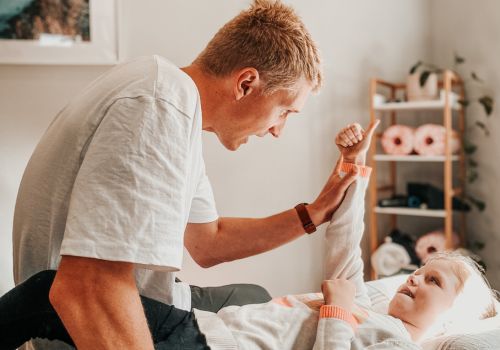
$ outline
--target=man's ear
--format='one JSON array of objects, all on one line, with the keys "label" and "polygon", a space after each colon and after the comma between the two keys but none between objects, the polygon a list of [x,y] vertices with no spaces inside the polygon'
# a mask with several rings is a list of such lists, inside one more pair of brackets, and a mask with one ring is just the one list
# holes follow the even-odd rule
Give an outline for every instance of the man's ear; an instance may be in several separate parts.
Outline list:
[{"label": "man's ear", "polygon": [[234,87],[234,93],[236,100],[239,100],[255,91],[260,87],[261,83],[258,71],[254,68],[250,67],[248,68],[244,68],[236,72],[235,76],[236,80],[236,83]]}]

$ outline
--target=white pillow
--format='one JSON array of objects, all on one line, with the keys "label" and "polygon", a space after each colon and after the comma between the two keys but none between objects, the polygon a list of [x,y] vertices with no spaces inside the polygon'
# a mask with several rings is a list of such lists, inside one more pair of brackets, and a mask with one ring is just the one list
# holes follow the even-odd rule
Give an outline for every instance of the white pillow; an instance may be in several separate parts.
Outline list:
[{"label": "white pillow", "polygon": [[390,301],[394,296],[399,286],[403,284],[406,280],[409,274],[402,274],[370,281],[366,283],[368,294],[371,300],[372,304],[372,309],[377,312],[387,314],[388,310],[388,306]]}]

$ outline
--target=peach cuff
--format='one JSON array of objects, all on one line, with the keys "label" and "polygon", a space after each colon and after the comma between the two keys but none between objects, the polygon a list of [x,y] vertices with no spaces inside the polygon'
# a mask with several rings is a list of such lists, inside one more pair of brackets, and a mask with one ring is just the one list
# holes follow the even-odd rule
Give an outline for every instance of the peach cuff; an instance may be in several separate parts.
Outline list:
[{"label": "peach cuff", "polygon": [[359,169],[359,175],[362,177],[369,177],[371,173],[372,169],[371,167],[367,166],[356,165],[352,163],[343,163],[341,169],[342,172],[347,173],[351,172],[355,166]]},{"label": "peach cuff", "polygon": [[348,311],[341,307],[334,305],[323,305],[320,309],[320,313],[319,318],[334,318],[342,320],[346,322],[351,326],[354,331],[356,331],[358,324],[357,320],[354,317],[351,312]]}]

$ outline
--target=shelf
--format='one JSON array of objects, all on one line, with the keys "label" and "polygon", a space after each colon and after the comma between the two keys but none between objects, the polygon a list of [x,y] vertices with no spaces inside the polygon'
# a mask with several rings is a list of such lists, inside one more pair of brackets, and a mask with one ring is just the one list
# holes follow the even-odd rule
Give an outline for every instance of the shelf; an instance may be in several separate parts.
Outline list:
[{"label": "shelf", "polygon": [[[444,156],[431,156],[409,155],[396,155],[378,154],[374,156],[374,161],[390,161],[413,162],[444,162],[447,158]],[[457,161],[460,159],[458,155],[452,155],[451,158],[452,161]]]},{"label": "shelf", "polygon": [[[374,106],[374,110],[379,111],[418,110],[444,110],[445,106],[444,100],[431,100],[427,101],[422,101],[400,102],[392,102],[379,104]],[[456,102],[451,105],[453,110],[461,110],[461,105]]]},{"label": "shelf", "polygon": [[[426,209],[403,207],[378,207],[380,193],[389,191],[391,195],[397,194],[398,182],[405,180],[399,172],[399,165],[395,162],[415,162],[420,167],[424,166],[423,162],[428,162],[430,166],[444,167],[442,186],[446,190],[444,194],[448,196],[457,196],[462,195],[465,184],[464,174],[466,170],[463,150],[456,154],[449,154],[437,156],[422,156],[417,154],[405,155],[392,155],[386,154],[381,150],[377,151],[377,146],[374,142],[371,146],[369,160],[374,171],[373,178],[370,184],[370,199],[369,212],[371,217],[376,223],[378,215],[386,215],[389,220],[384,220],[384,232],[397,228],[401,221],[407,220],[404,216],[413,216],[417,221],[442,220],[447,245],[451,246],[451,240],[453,229],[458,223],[454,214],[460,214],[459,226],[461,239],[465,242],[465,231],[466,225],[465,212],[440,209]],[[443,126],[449,135],[452,131],[453,124],[464,126],[466,110],[460,102],[464,95],[464,83],[453,71],[445,70],[442,75],[442,80],[438,82],[439,92],[435,99],[423,101],[406,101],[405,92],[408,84],[400,83],[393,83],[375,78],[371,78],[369,88],[370,96],[370,119],[373,123],[377,118],[391,117],[385,124],[407,123],[416,118],[412,124],[422,124],[421,115],[428,115],[433,118],[435,123]],[[380,234],[378,225],[369,225],[370,251],[373,254],[380,244]],[[379,183],[381,179],[377,179],[377,167],[384,167],[390,165],[388,183]],[[454,171],[458,172],[460,185],[454,188]],[[463,128],[459,128],[458,133],[461,139],[463,138]],[[371,278],[376,277],[374,268],[371,266]],[[380,130],[376,135],[376,139],[380,139],[383,134]],[[422,169],[422,177],[427,176]],[[393,162],[383,164],[379,162]]]},{"label": "shelf", "polygon": [[381,214],[404,215],[413,216],[434,217],[438,217],[442,218],[446,217],[446,210],[424,209],[409,208],[401,207],[375,207],[374,209],[375,213]]}]

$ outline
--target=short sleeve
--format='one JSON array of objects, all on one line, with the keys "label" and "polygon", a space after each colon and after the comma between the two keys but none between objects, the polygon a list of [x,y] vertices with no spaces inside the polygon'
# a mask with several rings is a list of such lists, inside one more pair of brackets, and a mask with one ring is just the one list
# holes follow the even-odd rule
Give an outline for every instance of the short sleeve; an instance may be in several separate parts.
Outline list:
[{"label": "short sleeve", "polygon": [[192,201],[191,206],[188,222],[193,223],[206,223],[214,221],[218,219],[218,214],[216,208],[213,192],[212,188],[207,175],[203,173],[198,184],[195,194]]},{"label": "short sleeve", "polygon": [[81,256],[113,261],[123,261],[135,263],[146,268],[164,270],[179,270],[182,262],[184,221],[187,216],[186,193],[187,163],[192,123],[190,118],[165,102],[152,97],[120,98],[109,108],[89,143],[73,187],[61,250],[61,255]]}]

